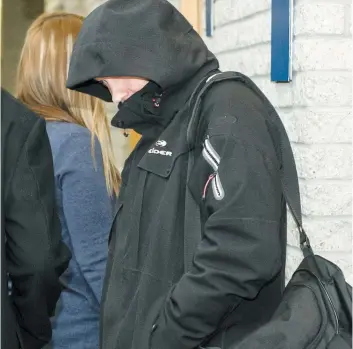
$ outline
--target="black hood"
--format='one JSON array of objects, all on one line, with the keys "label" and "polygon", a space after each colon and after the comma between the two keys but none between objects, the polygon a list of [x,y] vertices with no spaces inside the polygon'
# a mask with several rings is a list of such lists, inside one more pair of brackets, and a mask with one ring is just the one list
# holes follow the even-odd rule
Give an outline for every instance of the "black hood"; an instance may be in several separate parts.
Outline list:
[{"label": "black hood", "polygon": [[71,59],[67,83],[68,88],[92,95],[111,102],[111,95],[107,89],[93,79],[97,77],[120,76],[128,76],[141,77],[154,82],[164,91],[189,79],[206,64],[211,61],[216,61],[215,56],[209,51],[201,38],[194,30],[189,22],[166,0],[110,0],[97,8],[86,18],[74,46]]}]

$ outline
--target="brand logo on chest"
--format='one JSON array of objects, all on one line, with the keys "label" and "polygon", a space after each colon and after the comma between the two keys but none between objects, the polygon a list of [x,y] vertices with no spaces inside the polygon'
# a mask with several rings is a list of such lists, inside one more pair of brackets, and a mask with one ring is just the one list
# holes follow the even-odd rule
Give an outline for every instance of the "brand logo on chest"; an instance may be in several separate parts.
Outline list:
[{"label": "brand logo on chest", "polygon": [[154,144],[158,147],[165,147],[167,144],[168,143],[164,140],[159,140]]},{"label": "brand logo on chest", "polygon": [[149,154],[153,154],[165,156],[172,156],[172,152],[170,151],[163,150],[159,150],[154,148],[150,148],[148,152]]}]

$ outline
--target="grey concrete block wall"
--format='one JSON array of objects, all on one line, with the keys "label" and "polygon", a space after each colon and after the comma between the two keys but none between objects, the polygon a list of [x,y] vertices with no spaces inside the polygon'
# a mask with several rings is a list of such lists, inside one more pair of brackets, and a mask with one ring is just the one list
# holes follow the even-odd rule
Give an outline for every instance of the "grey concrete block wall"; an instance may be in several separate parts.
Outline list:
[{"label": "grey concrete block wall", "polygon": [[[348,279],[352,282],[352,143],[352,69],[351,0],[294,0],[293,82],[286,84],[275,84],[270,81],[271,0],[246,1],[240,0],[217,0],[214,5],[214,16],[215,30],[212,38],[205,38],[209,48],[218,56],[222,70],[237,70],[249,75],[266,94],[278,110],[290,136],[298,167],[305,225],[317,252],[337,263],[344,271]],[[298,241],[294,223],[290,220],[288,243],[287,280],[302,259],[298,246]]]}]

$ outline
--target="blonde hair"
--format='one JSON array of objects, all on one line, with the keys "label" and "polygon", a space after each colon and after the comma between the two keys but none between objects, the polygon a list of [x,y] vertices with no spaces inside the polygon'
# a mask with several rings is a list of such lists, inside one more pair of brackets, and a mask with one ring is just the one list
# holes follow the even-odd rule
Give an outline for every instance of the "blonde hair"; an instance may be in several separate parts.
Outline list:
[{"label": "blonde hair", "polygon": [[68,13],[50,13],[39,16],[32,24],[27,32],[19,63],[17,75],[17,97],[27,106],[48,121],[60,121],[78,124],[89,129],[92,135],[92,155],[94,161],[94,139],[97,138],[101,146],[104,171],[107,189],[109,194],[118,193],[121,180],[120,175],[115,165],[111,139],[110,128],[105,112],[103,102],[96,98],[85,94],[67,89],[66,82],[70,58],[74,42],[81,28],[83,21],[83,17]]}]

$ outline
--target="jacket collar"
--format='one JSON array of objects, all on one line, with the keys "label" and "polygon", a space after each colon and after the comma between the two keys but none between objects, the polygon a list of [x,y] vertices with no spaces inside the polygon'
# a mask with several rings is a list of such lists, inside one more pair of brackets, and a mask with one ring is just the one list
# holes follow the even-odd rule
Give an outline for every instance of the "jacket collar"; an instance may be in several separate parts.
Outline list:
[{"label": "jacket collar", "polygon": [[162,112],[161,103],[162,92],[159,86],[153,82],[149,82],[142,90],[136,93],[123,103],[119,103],[119,110],[113,118],[111,124],[116,127],[126,129],[132,129],[138,133],[143,135],[152,129],[161,130],[165,127],[168,122],[168,120]]},{"label": "jacket collar", "polygon": [[136,93],[126,101],[120,105],[118,111],[112,120],[112,125],[119,128],[132,129],[144,137],[154,139],[163,132],[173,119],[184,106],[200,80],[218,69],[218,60],[211,60],[206,64],[189,80],[164,91],[156,84],[151,82],[145,86],[142,90]]},{"label": "jacket collar", "polygon": [[200,81],[214,74],[215,70],[210,70],[203,74],[204,75],[199,74],[187,85],[185,89],[187,93],[181,94],[179,96],[175,95],[176,100],[175,109],[172,111],[174,116],[171,121],[154,140],[152,144],[139,162],[138,167],[145,170],[156,174],[162,177],[169,177],[173,169],[175,162],[179,156],[189,151],[190,150],[190,146],[187,141],[187,131],[191,114],[192,105],[190,107],[188,101]]}]

